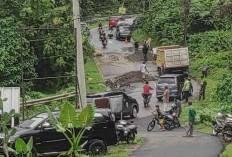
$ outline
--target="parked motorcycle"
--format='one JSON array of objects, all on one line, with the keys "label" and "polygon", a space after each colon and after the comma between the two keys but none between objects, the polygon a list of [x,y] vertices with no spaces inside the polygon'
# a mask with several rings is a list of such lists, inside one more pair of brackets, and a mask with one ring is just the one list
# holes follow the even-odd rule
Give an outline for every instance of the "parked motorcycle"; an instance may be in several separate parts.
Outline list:
[{"label": "parked motorcycle", "polygon": [[224,141],[229,142],[231,142],[232,140],[232,118],[227,118],[225,122],[225,125],[222,131],[222,136]]},{"label": "parked motorcycle", "polygon": [[227,118],[232,118],[232,115],[228,114],[226,114],[218,113],[215,117],[215,121],[212,122],[212,127],[211,125],[212,129],[212,135],[216,135],[215,136],[222,132],[226,122]]},{"label": "parked motorcycle", "polygon": [[164,128],[168,130],[170,130],[174,128],[179,127],[181,126],[178,119],[175,108],[174,104],[170,107],[172,108],[169,108],[165,111],[164,116]]},{"label": "parked motorcycle", "polygon": [[118,141],[126,141],[128,143],[133,142],[135,138],[135,134],[137,134],[137,126],[124,120],[120,120],[119,122],[120,123],[116,125],[117,135]]},{"label": "parked motorcycle", "polygon": [[111,40],[113,36],[113,32],[111,30],[108,34],[108,36]]}]

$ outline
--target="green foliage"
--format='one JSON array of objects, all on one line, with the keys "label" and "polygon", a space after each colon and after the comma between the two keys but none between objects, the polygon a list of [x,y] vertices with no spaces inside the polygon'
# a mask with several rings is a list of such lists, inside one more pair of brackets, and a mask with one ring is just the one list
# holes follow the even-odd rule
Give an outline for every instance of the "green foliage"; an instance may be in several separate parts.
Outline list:
[{"label": "green foliage", "polygon": [[33,155],[32,151],[33,147],[33,139],[31,136],[30,139],[27,144],[20,138],[17,139],[15,143],[15,150],[13,150],[12,148],[8,149],[16,155],[20,157],[32,157]]},{"label": "green foliage", "polygon": [[222,81],[218,84],[216,92],[217,93],[216,95],[216,99],[220,102],[224,102],[226,104],[230,105],[230,110],[232,113],[232,105],[231,107],[232,101],[232,74],[230,73],[231,74],[227,74],[223,75]]},{"label": "green foliage", "polygon": [[[232,48],[232,44],[231,46],[232,40],[232,36],[231,31],[227,30],[229,31],[210,31],[202,33],[197,33],[189,36],[188,46],[191,53],[189,54],[193,57],[199,57],[199,58],[203,56],[203,57],[207,55],[207,56],[211,57],[213,55],[218,55],[219,51],[220,52],[230,51]],[[228,54],[220,53],[222,55],[217,57],[225,57],[221,59],[223,59],[227,60]]]},{"label": "green foliage", "polygon": [[4,112],[3,102],[7,100],[6,98],[1,99],[1,91],[0,93],[0,109],[2,113],[2,115],[0,125],[1,130],[3,131],[4,137],[2,142],[0,148],[4,150],[3,151],[6,156],[7,157],[9,157],[9,150],[8,143],[10,139],[11,136],[15,135],[16,131],[17,131],[14,127],[10,128],[9,129],[7,125],[12,121],[10,120],[14,117],[15,118],[19,116],[19,115],[15,113],[15,110],[11,110],[8,114],[8,112]]},{"label": "green foliage", "polygon": [[219,156],[222,157],[232,157],[232,144],[229,144],[225,149],[225,151]]},{"label": "green foliage", "polygon": [[[79,152],[86,143],[87,141],[81,145],[80,146],[80,141],[85,131],[86,127],[90,125],[92,122],[95,111],[93,106],[89,105],[82,110],[79,114],[75,111],[74,107],[69,103],[65,103],[61,110],[59,118],[59,120],[54,116],[48,107],[47,106],[47,111],[51,125],[55,127],[57,131],[63,133],[66,138],[71,146],[68,152],[67,153],[63,153],[60,155],[64,155],[66,154],[70,156],[78,156]],[[76,133],[75,129],[79,129],[79,133]]]}]

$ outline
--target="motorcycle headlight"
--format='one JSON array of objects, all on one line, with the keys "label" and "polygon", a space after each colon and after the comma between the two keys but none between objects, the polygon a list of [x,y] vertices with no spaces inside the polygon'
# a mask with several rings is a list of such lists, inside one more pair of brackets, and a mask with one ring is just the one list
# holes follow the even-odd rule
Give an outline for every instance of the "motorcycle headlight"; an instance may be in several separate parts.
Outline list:
[{"label": "motorcycle headlight", "polygon": [[127,136],[128,135],[128,131],[124,131],[124,136]]}]

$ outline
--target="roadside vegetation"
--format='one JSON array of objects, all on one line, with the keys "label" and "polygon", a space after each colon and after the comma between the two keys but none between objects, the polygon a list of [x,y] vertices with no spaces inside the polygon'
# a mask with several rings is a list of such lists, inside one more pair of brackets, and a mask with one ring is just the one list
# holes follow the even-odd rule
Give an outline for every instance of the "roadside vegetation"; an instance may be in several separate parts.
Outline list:
[{"label": "roadside vegetation", "polygon": [[232,157],[232,144],[231,144],[227,146],[225,150],[220,156],[221,157]]},{"label": "roadside vegetation", "polygon": [[[199,82],[202,74],[202,68],[208,63],[210,67],[210,72],[206,79],[207,83],[206,92],[206,99],[199,102],[197,97],[193,102],[193,104],[197,111],[197,113],[195,129],[201,131],[209,133],[212,131],[210,126],[215,116],[218,112],[227,113],[232,113],[232,50],[232,40],[231,25],[232,19],[231,15],[232,11],[232,0],[199,0],[197,1],[191,1],[191,6],[189,16],[187,43],[189,49],[191,66],[190,67],[190,76]],[[160,0],[152,5],[152,10],[146,13],[138,19],[138,23],[137,28],[132,35],[135,40],[141,42],[148,37],[152,37],[152,46],[173,45],[183,45],[183,35],[184,15],[183,4],[178,0]],[[181,117],[182,125],[187,125],[188,108],[185,104]],[[231,144],[226,150],[225,154],[231,154]]]},{"label": "roadside vegetation", "polygon": [[[207,64],[211,65],[209,75],[207,78],[206,99],[202,101],[195,99],[193,103],[197,110],[197,114],[196,127],[197,129],[209,132],[210,129],[205,127],[205,125],[209,127],[214,117],[217,112],[223,112],[232,113],[232,104],[231,100],[232,92],[231,83],[232,79],[231,75],[232,57],[231,47],[232,43],[231,26],[232,18],[230,12],[232,8],[229,1],[223,0],[218,1],[210,0],[201,0],[197,1],[191,1],[191,5],[189,17],[188,30],[188,45],[190,53],[191,64],[190,69],[190,76],[199,82],[202,72],[202,68]],[[133,38],[141,42],[148,37],[152,37],[154,46],[169,45],[183,45],[183,20],[184,16],[183,11],[183,4],[176,0],[160,0],[152,5],[152,11],[146,13],[138,19],[137,29],[133,34]],[[181,119],[183,124],[187,123],[187,108],[184,110]]]}]

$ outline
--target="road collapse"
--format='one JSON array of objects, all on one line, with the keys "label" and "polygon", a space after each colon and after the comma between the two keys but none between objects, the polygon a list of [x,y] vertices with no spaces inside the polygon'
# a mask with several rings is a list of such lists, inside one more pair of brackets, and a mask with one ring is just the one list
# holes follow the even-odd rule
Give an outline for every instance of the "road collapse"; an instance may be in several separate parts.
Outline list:
[{"label": "road collapse", "polygon": [[[110,88],[111,90],[115,90],[121,87],[126,87],[124,86],[130,87],[131,83],[143,82],[142,75],[143,74],[139,71],[132,71],[127,73],[116,77],[112,80],[106,80],[105,82],[106,86]],[[158,80],[157,79],[158,76],[155,76],[147,75],[147,80],[152,81]]]}]

